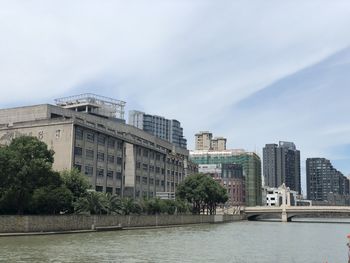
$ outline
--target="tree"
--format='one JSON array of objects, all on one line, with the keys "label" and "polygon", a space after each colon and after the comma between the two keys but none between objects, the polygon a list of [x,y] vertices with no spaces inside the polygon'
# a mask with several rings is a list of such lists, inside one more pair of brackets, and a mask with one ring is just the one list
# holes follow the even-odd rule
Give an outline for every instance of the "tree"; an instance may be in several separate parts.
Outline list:
[{"label": "tree", "polygon": [[24,136],[13,139],[9,146],[1,147],[0,152],[0,211],[4,213],[14,213],[21,214],[29,211],[32,196],[35,190],[42,187],[52,186],[53,188],[60,187],[62,183],[62,181],[58,173],[54,172],[52,168],[54,152],[52,150],[48,150],[47,145],[34,137],[27,136]]},{"label": "tree", "polygon": [[134,200],[130,198],[123,198],[121,201],[121,208],[122,214],[126,215],[135,214],[141,214],[142,212],[142,208],[141,204],[138,203]]},{"label": "tree", "polygon": [[68,212],[72,210],[72,206],[73,196],[72,192],[65,186],[61,186],[56,188],[48,187],[44,187],[36,189],[33,194],[31,201],[31,206],[30,212],[33,214],[56,214],[62,212]]},{"label": "tree", "polygon": [[79,198],[74,202],[74,211],[77,213],[100,214],[106,214],[107,210],[108,202],[105,194],[101,192],[91,191],[86,194],[86,195]]},{"label": "tree", "polygon": [[74,201],[75,201],[79,198],[85,196],[89,187],[89,184],[86,178],[82,175],[80,171],[74,168],[75,169],[69,170],[65,170],[60,173],[63,181],[63,184],[72,192]]},{"label": "tree", "polygon": [[179,199],[186,201],[192,204],[192,213],[197,214],[203,213],[207,208],[207,213],[214,214],[216,213],[217,204],[221,203],[225,203],[228,199],[227,193],[225,189],[219,184],[210,177],[206,175],[202,174],[198,174],[187,177],[182,183],[178,185],[176,194]]}]

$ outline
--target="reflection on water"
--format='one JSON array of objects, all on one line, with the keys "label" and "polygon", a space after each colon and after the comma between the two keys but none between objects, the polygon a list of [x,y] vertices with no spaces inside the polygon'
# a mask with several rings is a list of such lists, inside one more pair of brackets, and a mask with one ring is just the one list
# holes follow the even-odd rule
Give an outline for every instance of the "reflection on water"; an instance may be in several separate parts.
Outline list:
[{"label": "reflection on water", "polygon": [[192,226],[146,230],[134,230],[83,234],[0,238],[0,262],[7,262],[240,262],[309,262],[347,262],[346,236],[350,231],[350,226],[346,224],[296,223],[262,222],[250,222],[244,221],[225,224]]}]

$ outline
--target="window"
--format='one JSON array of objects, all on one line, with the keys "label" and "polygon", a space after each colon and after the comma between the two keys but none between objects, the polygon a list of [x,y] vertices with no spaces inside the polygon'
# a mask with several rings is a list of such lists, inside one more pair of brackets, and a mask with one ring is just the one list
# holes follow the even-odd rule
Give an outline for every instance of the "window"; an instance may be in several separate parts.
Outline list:
[{"label": "window", "polygon": [[108,193],[112,194],[113,192],[113,188],[111,187],[106,187],[106,193]]},{"label": "window", "polygon": [[148,165],[147,164],[143,164],[143,170],[146,171],[148,170]]},{"label": "window", "polygon": [[105,160],[105,156],[104,153],[98,152],[97,155],[97,160],[103,162]]},{"label": "window", "polygon": [[165,169],[163,167],[161,170],[161,174],[164,175],[165,173]]},{"label": "window", "polygon": [[139,162],[136,163],[136,168],[139,169],[141,168],[141,163]]},{"label": "window", "polygon": [[150,172],[154,172],[154,166],[152,165],[149,166]]},{"label": "window", "polygon": [[160,154],[156,154],[156,160],[158,160],[159,162],[160,158]]},{"label": "window", "polygon": [[97,176],[99,177],[103,177],[104,175],[104,170],[102,169],[97,169]]},{"label": "window", "polygon": [[77,156],[82,156],[82,148],[80,147],[75,147],[74,150],[74,154]]},{"label": "window", "polygon": [[140,176],[136,176],[136,182],[139,183],[140,183]]},{"label": "window", "polygon": [[160,172],[160,167],[156,167],[156,174],[159,174]]},{"label": "window", "polygon": [[121,193],[121,188],[116,188],[115,190],[117,191],[115,192],[117,196],[118,194],[120,197]]},{"label": "window", "polygon": [[92,150],[87,149],[86,152],[86,159],[88,159],[93,160],[94,158],[94,151]]},{"label": "window", "polygon": [[97,192],[102,192],[103,190],[103,186],[96,186],[95,189]]},{"label": "window", "polygon": [[147,177],[142,177],[142,182],[145,184],[147,184]]},{"label": "window", "polygon": [[121,172],[116,172],[116,179],[120,179],[118,180],[122,179],[122,175]]},{"label": "window", "polygon": [[98,134],[98,144],[101,145],[105,145],[106,137],[105,136],[100,134],[99,136]]},{"label": "window", "polygon": [[78,140],[83,140],[83,129],[79,128],[76,128],[75,133],[75,138]]},{"label": "window", "polygon": [[121,157],[117,157],[117,164],[121,165],[122,163],[122,158]]},{"label": "window", "polygon": [[141,156],[141,148],[138,148],[137,151],[137,155],[140,156]]},{"label": "window", "polygon": [[89,165],[85,166],[85,175],[90,176],[92,176],[93,172],[93,167],[91,166],[87,166]]},{"label": "window", "polygon": [[[123,148],[123,142],[122,141],[118,141],[117,146],[118,150],[122,150]],[[141,153],[140,154],[141,156]]]},{"label": "window", "polygon": [[108,170],[107,173],[107,177],[111,179],[113,179],[114,172],[110,170]]},{"label": "window", "polygon": [[143,155],[144,157],[148,157],[148,150],[146,149],[143,150]]},{"label": "window", "polygon": [[150,178],[150,184],[154,184],[154,179]]},{"label": "window", "polygon": [[115,140],[111,138],[109,138],[108,143],[108,148],[114,148],[115,146]]},{"label": "window", "polygon": [[108,163],[114,163],[114,156],[112,155],[108,155],[107,157]]},{"label": "window", "polygon": [[86,136],[87,141],[92,142],[93,144],[94,140],[94,134],[90,132],[88,132]]}]

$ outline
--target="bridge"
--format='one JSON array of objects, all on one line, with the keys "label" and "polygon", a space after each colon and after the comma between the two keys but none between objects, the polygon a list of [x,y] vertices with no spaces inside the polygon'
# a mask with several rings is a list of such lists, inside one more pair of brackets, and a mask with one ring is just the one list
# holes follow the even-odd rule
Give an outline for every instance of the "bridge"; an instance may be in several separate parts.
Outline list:
[{"label": "bridge", "polygon": [[326,215],[330,215],[335,217],[338,215],[346,215],[350,216],[350,206],[293,206],[284,205],[277,207],[266,206],[250,207],[245,207],[243,211],[245,213],[248,220],[257,220],[258,217],[269,216],[273,215],[275,217],[281,217],[282,222],[290,222],[293,217],[301,216],[311,216],[315,215],[319,216]]}]

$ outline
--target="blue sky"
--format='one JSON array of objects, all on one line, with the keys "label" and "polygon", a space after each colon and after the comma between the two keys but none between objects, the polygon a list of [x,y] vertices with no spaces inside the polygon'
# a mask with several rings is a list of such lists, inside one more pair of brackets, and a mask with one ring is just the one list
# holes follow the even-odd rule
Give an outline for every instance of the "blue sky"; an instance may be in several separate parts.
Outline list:
[{"label": "blue sky", "polygon": [[230,148],[242,148],[260,153],[264,144],[284,140],[295,141],[304,158],[311,156],[321,156],[331,159],[337,168],[346,174],[350,174],[350,132],[349,111],[350,79],[349,75],[350,51],[350,2],[346,0],[234,1],[181,0],[119,1],[62,1],[57,2],[41,1],[10,1],[3,3],[0,12],[0,73],[0,108],[19,105],[53,102],[53,98],[87,92],[91,92],[127,101],[127,110],[136,109],[181,120],[189,143],[189,148],[193,148],[193,134],[200,130],[211,130],[215,135],[228,137]]}]

